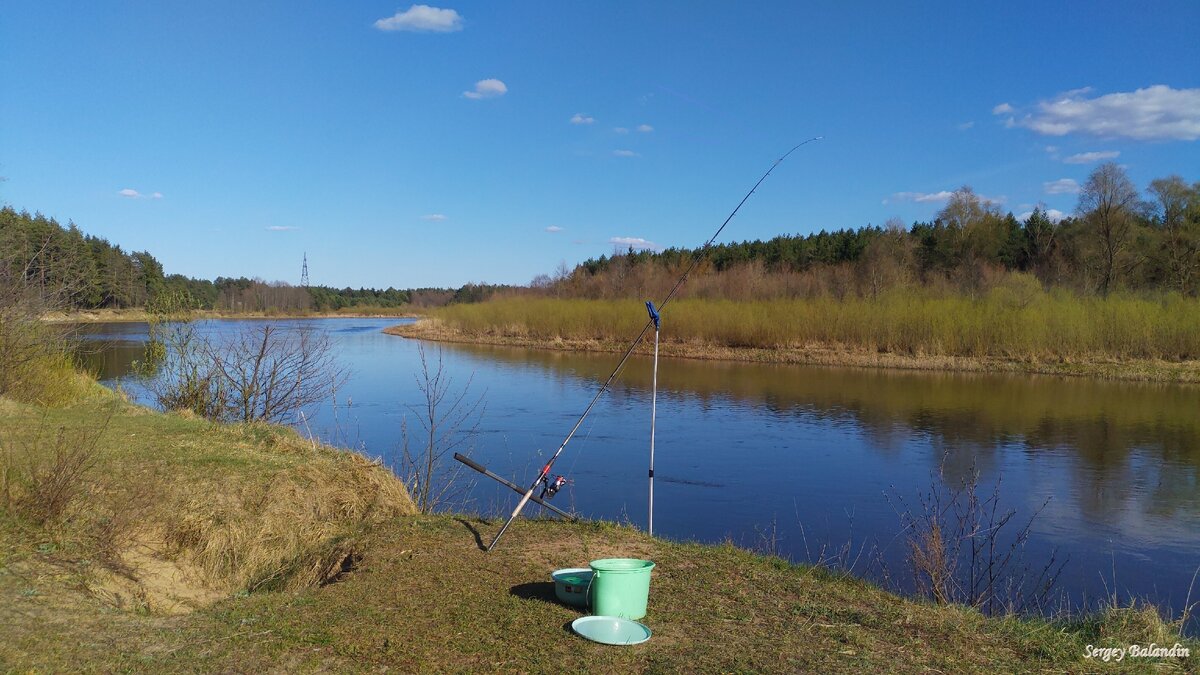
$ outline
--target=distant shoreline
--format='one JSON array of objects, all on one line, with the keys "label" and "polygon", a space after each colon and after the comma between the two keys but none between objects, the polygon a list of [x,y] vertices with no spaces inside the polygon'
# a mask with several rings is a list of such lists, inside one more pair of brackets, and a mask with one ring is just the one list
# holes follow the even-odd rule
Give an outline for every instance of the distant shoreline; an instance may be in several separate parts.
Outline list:
[{"label": "distant shoreline", "polygon": [[[831,345],[812,345],[779,349],[743,348],[692,342],[665,342],[660,345],[660,354],[665,357],[742,362],[934,371],[1044,375],[1129,381],[1188,384],[1200,383],[1200,361],[1171,362],[1158,360],[1050,361],[948,356],[919,356],[849,349]],[[394,336],[440,342],[475,344],[575,352],[621,353],[629,344],[587,339],[556,338],[547,340],[521,336],[467,333],[446,326],[437,319],[419,318],[417,322],[388,327],[382,332]],[[651,353],[651,342],[642,342],[637,353]]]},{"label": "distant shoreline", "polygon": [[[250,312],[239,313],[210,310],[199,310],[193,315],[200,319],[314,319],[337,318],[418,318],[418,315],[408,311],[398,311],[394,313],[378,312],[295,312],[274,313]],[[146,311],[139,309],[120,310],[102,309],[51,313],[42,318],[49,323],[100,323],[145,322],[149,316]]]}]

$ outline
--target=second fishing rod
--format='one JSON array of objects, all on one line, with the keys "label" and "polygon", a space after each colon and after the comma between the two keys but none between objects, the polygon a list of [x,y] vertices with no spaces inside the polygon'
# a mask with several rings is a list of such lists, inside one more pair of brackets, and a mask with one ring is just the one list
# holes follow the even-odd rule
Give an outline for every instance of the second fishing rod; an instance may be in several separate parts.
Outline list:
[{"label": "second fishing rod", "polygon": [[[496,545],[530,500],[538,486],[548,481],[552,467],[601,397],[606,392],[638,345],[655,323],[654,319],[649,319],[631,343],[610,375],[589,403],[558,448],[544,466],[487,549],[489,553]],[[740,209],[778,165],[799,148],[823,138],[816,136],[796,145],[774,162],[745,195],[716,231],[696,253],[691,263],[659,305],[657,310],[661,313],[680,289],[728,224]]]}]

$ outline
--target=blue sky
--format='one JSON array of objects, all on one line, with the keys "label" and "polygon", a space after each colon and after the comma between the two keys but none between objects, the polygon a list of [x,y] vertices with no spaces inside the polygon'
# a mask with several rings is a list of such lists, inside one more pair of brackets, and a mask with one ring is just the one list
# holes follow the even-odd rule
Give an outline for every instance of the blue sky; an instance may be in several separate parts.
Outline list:
[{"label": "blue sky", "polygon": [[805,138],[822,135],[782,165],[725,231],[724,241],[931,218],[947,192],[967,184],[1019,216],[1039,203],[1068,214],[1076,205],[1075,187],[1105,156],[1123,164],[1139,187],[1173,172],[1200,181],[1200,2],[1108,3],[902,3],[556,2],[437,2],[433,7],[389,2],[8,2],[0,16],[0,202],[68,221],[132,250],[149,249],[171,271],[204,278],[245,275],[298,283],[301,257],[307,251],[313,283],[340,286],[456,286],[469,281],[519,283],[639,239],[660,247],[702,244],[774,158]]}]

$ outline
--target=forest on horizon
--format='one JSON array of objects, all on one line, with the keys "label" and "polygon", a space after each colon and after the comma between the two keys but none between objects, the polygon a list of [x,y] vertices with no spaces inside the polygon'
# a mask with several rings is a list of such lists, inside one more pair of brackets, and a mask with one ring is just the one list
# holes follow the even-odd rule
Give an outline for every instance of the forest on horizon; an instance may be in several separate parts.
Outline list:
[{"label": "forest on horizon", "polygon": [[937,292],[967,294],[984,290],[1009,273],[1031,274],[1044,288],[1063,288],[1082,295],[1106,295],[1118,291],[1171,292],[1194,297],[1200,289],[1200,182],[1189,183],[1178,175],[1152,180],[1144,198],[1118,164],[1099,165],[1082,185],[1076,214],[1056,222],[1038,207],[1022,222],[965,186],[956,191],[931,221],[907,225],[894,219],[886,224],[715,245],[708,249],[629,250],[586,260],[571,269],[564,263],[554,275],[538,275],[527,288],[473,283],[457,288],[386,289],[306,287],[245,277],[205,280],[165,273],[162,264],[148,251],[129,252],[103,238],[85,234],[78,226],[6,206],[0,210],[0,273],[43,289],[64,289],[69,309],[140,308],[162,293],[187,292],[201,308],[234,312],[329,311],[347,308],[429,307],[482,301],[499,294],[589,298],[658,297],[703,253],[684,296],[738,300],[791,297],[842,296],[874,297],[887,288],[915,286]]}]

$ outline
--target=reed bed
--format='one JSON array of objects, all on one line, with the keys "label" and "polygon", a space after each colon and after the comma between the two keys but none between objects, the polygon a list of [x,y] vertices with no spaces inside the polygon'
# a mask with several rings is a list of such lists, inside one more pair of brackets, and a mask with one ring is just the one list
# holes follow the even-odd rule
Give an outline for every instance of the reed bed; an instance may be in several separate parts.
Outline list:
[{"label": "reed bed", "polygon": [[[1021,285],[1004,285],[978,295],[941,295],[918,289],[895,289],[872,298],[819,296],[811,298],[744,301],[689,299],[674,301],[664,312],[663,341],[722,347],[772,349],[819,347],[923,356],[994,357],[1013,359],[1158,359],[1174,361],[1200,359],[1200,300],[1175,294],[1152,296],[1113,295],[1106,298],[1082,296],[1063,290],[1046,291]],[[449,328],[470,336],[512,337],[547,341],[570,340],[623,341],[636,334],[647,320],[639,301],[507,297],[476,304],[453,305],[431,312]]]}]

